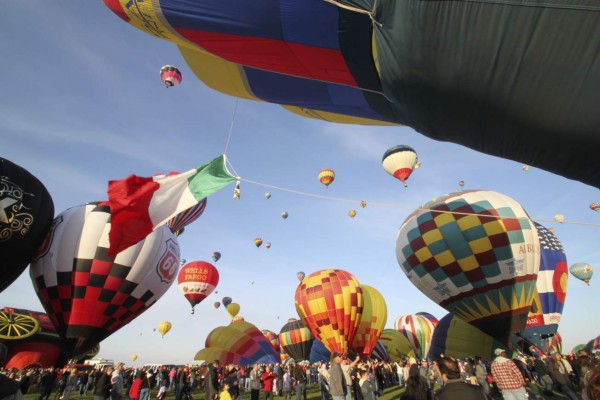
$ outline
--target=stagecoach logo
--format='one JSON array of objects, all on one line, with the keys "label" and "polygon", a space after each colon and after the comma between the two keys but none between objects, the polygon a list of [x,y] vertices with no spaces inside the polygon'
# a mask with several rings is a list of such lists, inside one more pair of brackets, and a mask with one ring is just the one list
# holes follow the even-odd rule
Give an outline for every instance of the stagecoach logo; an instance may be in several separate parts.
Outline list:
[{"label": "stagecoach logo", "polygon": [[63,221],[63,217],[64,216],[60,215],[54,219],[52,223],[51,227],[49,231],[45,237],[44,240],[36,252],[32,261],[33,262],[37,262],[41,258],[47,254],[53,242],[54,234],[57,228]]},{"label": "stagecoach logo", "polygon": [[176,242],[172,239],[168,239],[166,242],[166,249],[164,253],[160,259],[157,266],[157,272],[162,282],[168,283],[172,282],[178,270],[179,262],[180,259],[179,248]]},{"label": "stagecoach logo", "polygon": [[8,241],[14,234],[19,234],[23,236],[27,234],[33,222],[33,215],[29,213],[27,208],[23,203],[23,196],[35,197],[33,194],[24,192],[20,187],[10,181],[8,177],[4,176],[0,176],[0,242]]}]

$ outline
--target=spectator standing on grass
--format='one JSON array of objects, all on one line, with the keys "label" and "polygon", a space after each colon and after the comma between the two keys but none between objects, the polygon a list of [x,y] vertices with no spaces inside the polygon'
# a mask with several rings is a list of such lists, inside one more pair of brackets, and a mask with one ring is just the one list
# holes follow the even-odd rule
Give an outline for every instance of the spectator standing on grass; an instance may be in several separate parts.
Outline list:
[{"label": "spectator standing on grass", "polygon": [[443,388],[438,391],[435,396],[436,400],[454,400],[458,399],[463,400],[487,400],[487,396],[481,386],[471,384],[466,382],[461,378],[461,374],[458,362],[455,360],[447,357],[440,360],[438,364],[442,378],[444,382]]},{"label": "spectator standing on grass", "polygon": [[501,392],[505,400],[528,400],[528,396],[525,387],[525,381],[521,372],[516,365],[511,359],[507,358],[505,350],[499,348],[494,351],[496,357],[491,366],[491,373],[498,388]]},{"label": "spectator standing on grass", "polygon": [[105,400],[110,398],[112,386],[111,382],[111,378],[114,368],[109,366],[105,371],[98,371],[95,382],[94,393],[94,400]]},{"label": "spectator standing on grass", "polygon": [[406,387],[404,392],[400,398],[402,400],[433,400],[433,395],[425,378],[420,374],[419,367],[417,364],[412,364],[409,369],[408,377],[405,382]]}]

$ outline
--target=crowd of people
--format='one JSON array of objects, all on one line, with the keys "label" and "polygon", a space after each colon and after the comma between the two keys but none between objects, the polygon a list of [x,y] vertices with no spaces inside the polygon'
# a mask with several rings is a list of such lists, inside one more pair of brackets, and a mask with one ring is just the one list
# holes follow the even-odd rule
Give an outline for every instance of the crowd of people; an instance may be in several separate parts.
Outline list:
[{"label": "crowd of people", "polygon": [[477,357],[459,360],[441,355],[437,361],[411,359],[399,362],[386,362],[375,360],[350,359],[339,353],[333,353],[330,362],[240,366],[234,365],[220,365],[218,361],[201,366],[167,366],[147,368],[126,368],[123,363],[81,373],[74,368],[55,369],[30,368],[20,371],[0,371],[0,400],[21,400],[23,394],[36,390],[39,394],[36,400],[71,400],[75,397],[93,394],[94,400],[163,400],[168,393],[172,393],[176,400],[192,400],[195,393],[204,392],[204,400],[241,400],[244,393],[249,393],[251,400],[272,400],[276,395],[288,400],[307,400],[306,385],[318,385],[322,400],[374,400],[383,394],[384,389],[398,385],[404,387],[399,400],[482,400],[494,398],[521,400],[543,395],[552,396],[557,394],[570,400],[600,400],[600,361],[582,350],[578,355],[563,356],[559,354],[509,357],[503,349],[496,349],[494,359],[487,360]]}]

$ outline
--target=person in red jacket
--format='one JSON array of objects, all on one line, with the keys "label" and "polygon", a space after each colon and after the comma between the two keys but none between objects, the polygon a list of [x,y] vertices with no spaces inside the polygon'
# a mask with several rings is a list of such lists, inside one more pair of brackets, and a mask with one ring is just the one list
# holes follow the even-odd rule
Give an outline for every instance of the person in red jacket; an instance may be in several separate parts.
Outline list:
[{"label": "person in red jacket", "polygon": [[263,380],[264,400],[273,399],[273,385],[274,381],[277,377],[277,375],[271,371],[271,366],[267,365],[264,373],[262,374],[261,378],[262,382]]},{"label": "person in red jacket", "polygon": [[133,382],[129,391],[129,398],[132,400],[139,400],[140,398],[140,394],[142,383],[142,375],[143,371],[140,371]]}]

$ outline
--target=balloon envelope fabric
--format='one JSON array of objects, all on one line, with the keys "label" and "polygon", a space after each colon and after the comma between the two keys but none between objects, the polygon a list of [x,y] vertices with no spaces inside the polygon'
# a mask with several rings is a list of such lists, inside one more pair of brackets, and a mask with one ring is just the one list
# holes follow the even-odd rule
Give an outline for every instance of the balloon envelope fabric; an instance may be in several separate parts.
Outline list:
[{"label": "balloon envelope fabric", "polygon": [[353,275],[343,270],[337,269],[325,269],[311,274],[301,281],[295,291],[295,303],[297,312],[314,337],[319,339],[330,352],[347,353],[361,319],[363,308],[363,296],[361,287]]},{"label": "balloon envelope fabric", "polygon": [[427,356],[431,341],[434,329],[434,326],[432,322],[424,316],[415,314],[410,314],[408,315],[400,316],[394,323],[394,329],[404,335],[408,340],[414,352],[415,356],[419,359],[425,358]]},{"label": "balloon envelope fabric", "polygon": [[387,321],[387,306],[385,300],[379,291],[372,287],[365,285],[361,285],[363,293],[363,312],[355,335],[350,347],[361,355],[370,356],[377,344]]},{"label": "balloon envelope fabric", "polygon": [[180,260],[180,252],[177,238],[166,225],[153,232],[143,240],[112,257],[108,255],[111,214],[108,203],[90,203],[71,208],[58,215],[50,232],[31,265],[30,274],[35,290],[43,306],[59,334],[68,342],[72,355],[84,353],[138,316],[155,303],[169,288],[176,278]]},{"label": "balloon envelope fabric", "polygon": [[310,356],[310,353],[314,338],[309,329],[303,322],[303,321],[291,318],[282,328],[279,335],[279,342],[284,351],[292,358],[297,361],[308,360]]},{"label": "balloon envelope fabric", "polygon": [[397,237],[396,248],[397,259],[402,269],[414,285],[432,300],[456,316],[472,324],[506,344],[510,342],[510,333],[521,332],[524,328],[535,290],[540,257],[539,240],[535,226],[521,205],[509,197],[496,192],[483,190],[471,190],[448,194],[433,200],[412,213],[401,226]]},{"label": "balloon envelope fabric", "polygon": [[7,288],[10,284],[20,276],[32,259],[36,251],[43,241],[52,224],[54,217],[54,206],[52,198],[43,184],[34,176],[30,172],[6,159],[0,157],[0,292]]}]

